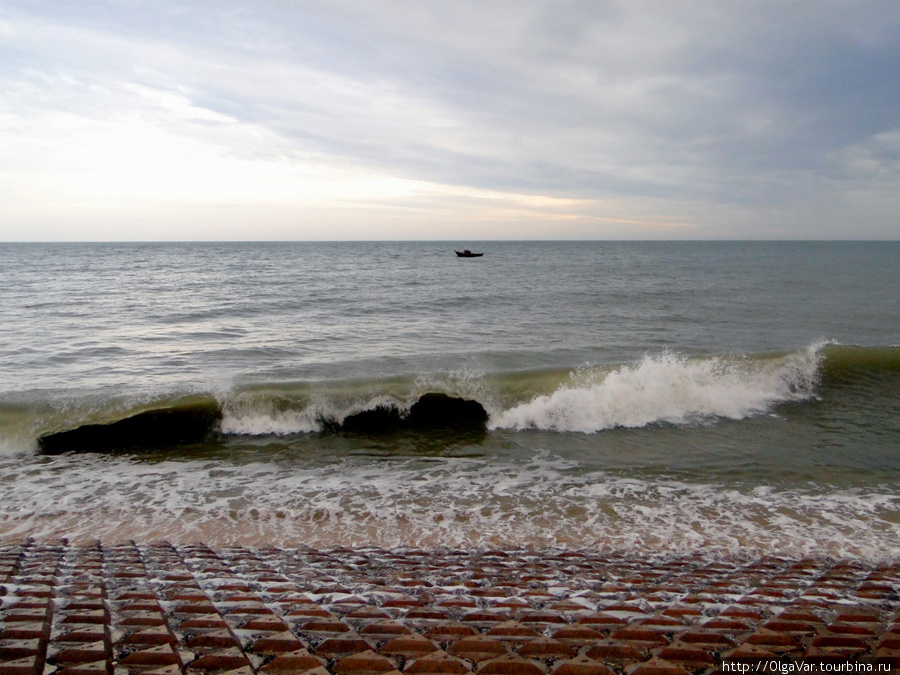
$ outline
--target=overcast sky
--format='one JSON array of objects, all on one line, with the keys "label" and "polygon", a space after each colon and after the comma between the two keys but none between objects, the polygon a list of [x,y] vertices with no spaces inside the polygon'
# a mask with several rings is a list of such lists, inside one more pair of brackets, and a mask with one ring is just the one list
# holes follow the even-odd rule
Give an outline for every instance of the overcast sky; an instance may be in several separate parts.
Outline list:
[{"label": "overcast sky", "polygon": [[900,237],[900,4],[896,2],[597,0],[584,1],[264,0],[52,1],[0,2],[0,240],[534,239],[889,238]]}]

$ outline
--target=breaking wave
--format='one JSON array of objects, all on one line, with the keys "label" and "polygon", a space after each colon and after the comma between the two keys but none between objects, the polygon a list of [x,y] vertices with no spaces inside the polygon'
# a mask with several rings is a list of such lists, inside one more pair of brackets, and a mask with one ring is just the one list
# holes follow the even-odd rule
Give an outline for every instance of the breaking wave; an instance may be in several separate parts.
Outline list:
[{"label": "breaking wave", "polygon": [[[145,394],[130,404],[122,395],[105,399],[97,392],[84,401],[61,395],[0,403],[0,446],[8,452],[40,446],[57,453],[69,449],[123,449],[208,442],[222,436],[283,436],[324,433],[384,434],[399,431],[462,426],[470,429],[594,433],[616,428],[715,423],[717,419],[740,420],[768,413],[784,403],[806,401],[824,396],[837,400],[846,395],[896,396],[900,368],[900,347],[851,347],[819,342],[790,354],[687,356],[666,352],[626,364],[584,366],[574,371],[554,370],[409,376],[377,380],[260,384],[213,393],[173,393],[154,399]],[[419,413],[427,402],[434,410],[423,418]]]},{"label": "breaking wave", "polygon": [[621,366],[608,372],[590,372],[582,376],[573,376],[574,383],[564,385],[550,395],[541,396],[505,411],[492,420],[493,428],[532,429],[591,433],[618,427],[642,427],[656,423],[685,424],[716,418],[741,419],[767,411],[779,403],[806,399],[813,395],[818,380],[821,345],[814,345],[805,350],[785,357],[766,359],[688,358],[668,353],[658,356],[647,356],[637,364]]}]

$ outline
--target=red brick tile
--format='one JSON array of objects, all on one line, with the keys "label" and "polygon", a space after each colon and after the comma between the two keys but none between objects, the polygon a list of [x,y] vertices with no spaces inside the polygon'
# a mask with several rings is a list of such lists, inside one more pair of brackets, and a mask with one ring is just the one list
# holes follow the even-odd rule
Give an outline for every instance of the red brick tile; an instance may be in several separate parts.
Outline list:
[{"label": "red brick tile", "polygon": [[105,642],[97,641],[99,642],[79,644],[71,646],[66,645],[49,659],[55,663],[66,664],[78,662],[89,663],[107,659],[108,651]]},{"label": "red brick tile", "polygon": [[337,661],[333,669],[336,674],[343,675],[364,675],[381,673],[385,673],[396,670],[396,665],[386,657],[370,650],[345,657]]},{"label": "red brick tile", "polygon": [[680,618],[685,618],[698,617],[702,615],[701,611],[694,607],[670,607],[662,612],[662,615]]},{"label": "red brick tile", "polygon": [[238,607],[230,607],[223,610],[222,613],[229,618],[242,616],[253,617],[265,617],[267,618],[274,615],[273,609],[263,606],[240,606]]},{"label": "red brick tile", "polygon": [[851,611],[846,611],[838,615],[835,620],[837,622],[864,623],[881,623],[880,615],[873,611],[866,608],[861,608]]},{"label": "red brick tile", "polygon": [[450,655],[442,651],[438,651],[417,659],[406,666],[403,673],[408,673],[412,675],[431,674],[462,675],[466,673],[471,672],[471,668],[461,659]]},{"label": "red brick tile", "polygon": [[328,633],[342,633],[349,632],[353,629],[349,625],[342,621],[334,620],[310,620],[297,625],[299,630],[305,632]]},{"label": "red brick tile", "polygon": [[869,637],[874,637],[877,631],[873,630],[875,624],[865,623],[867,624],[857,623],[834,623],[827,626],[827,631],[832,634],[849,635],[854,635],[858,636],[862,639]]},{"label": "red brick tile", "polygon": [[485,636],[477,635],[459,640],[446,649],[449,654],[475,662],[479,662],[507,654],[509,650],[500,640],[491,638]]},{"label": "red brick tile", "polygon": [[430,640],[422,636],[413,634],[413,635],[398,637],[390,640],[379,649],[380,653],[390,656],[402,656],[406,658],[420,657],[433,652],[439,651],[439,647]]},{"label": "red brick tile", "polygon": [[138,601],[137,604],[144,604],[143,600],[152,605],[158,606],[155,594],[142,591],[125,591],[124,593],[115,596],[113,599],[120,602],[131,600]]},{"label": "red brick tile", "polygon": [[355,610],[345,616],[345,619],[391,619],[391,617],[388,613],[381,609],[374,607],[365,606]]},{"label": "red brick tile", "polygon": [[0,672],[3,675],[42,675],[44,668],[43,658],[38,655],[12,660],[4,660],[0,665]]},{"label": "red brick tile", "polygon": [[439,620],[446,619],[449,614],[446,610],[442,610],[431,607],[412,608],[404,615],[404,619],[430,619]]},{"label": "red brick tile", "polygon": [[654,658],[644,663],[638,664],[625,670],[628,675],[688,675],[688,671],[674,663],[662,659]]},{"label": "red brick tile", "polygon": [[170,645],[161,645],[133,652],[118,661],[125,665],[160,666],[175,664],[179,663],[179,657]]},{"label": "red brick tile", "polygon": [[176,607],[174,611],[175,614],[186,614],[191,615],[204,614],[212,614],[217,612],[215,606],[210,603],[208,604],[186,604]]},{"label": "red brick tile", "polygon": [[102,601],[94,600],[86,600],[74,599],[65,604],[64,611],[71,613],[77,611],[94,612],[98,611],[103,612],[105,609]]},{"label": "red brick tile", "polygon": [[588,610],[587,606],[568,600],[564,600],[550,605],[548,609],[554,612],[583,612]]},{"label": "red brick tile", "polygon": [[611,635],[612,638],[620,641],[637,642],[642,644],[657,645],[663,645],[668,644],[669,640],[658,631],[633,627],[627,627],[617,631]]},{"label": "red brick tile", "polygon": [[20,590],[18,596],[24,598],[52,598],[54,595],[53,589],[49,587],[45,589],[30,589]]},{"label": "red brick tile", "polygon": [[109,623],[109,618],[106,612],[102,609],[93,611],[70,613],[65,616],[62,621],[63,624],[80,624],[103,625]]},{"label": "red brick tile", "polygon": [[431,639],[443,641],[456,640],[477,634],[477,631],[471,626],[463,624],[459,622],[448,622],[433,626],[426,630],[425,636]]},{"label": "red brick tile", "polygon": [[422,601],[411,598],[406,599],[394,599],[384,602],[381,606],[384,608],[405,608],[420,607],[424,604]]},{"label": "red brick tile", "polygon": [[11,661],[28,658],[39,655],[42,651],[43,644],[41,639],[37,638],[33,638],[28,640],[5,640],[0,643],[0,661]]},{"label": "red brick tile", "polygon": [[48,622],[35,622],[31,623],[23,622],[14,622],[0,629],[0,641],[9,640],[24,640],[45,638],[48,636],[50,627]]},{"label": "red brick tile", "polygon": [[790,633],[795,634],[814,633],[816,628],[806,623],[777,620],[772,620],[762,624],[762,628],[779,633]]},{"label": "red brick tile", "polygon": [[699,629],[700,630],[690,630],[679,635],[679,640],[686,643],[694,645],[702,645],[712,649],[729,649],[736,646],[734,640],[726,634],[720,633],[715,631]]},{"label": "red brick tile", "polygon": [[219,628],[223,629],[227,628],[227,624],[221,616],[217,614],[209,614],[187,619],[180,624],[180,629],[215,629]]},{"label": "red brick tile", "polygon": [[518,647],[517,652],[520,656],[527,658],[548,659],[570,659],[576,656],[578,650],[576,646],[559,640],[546,638],[541,637],[525,643]]},{"label": "red brick tile", "polygon": [[124,616],[118,623],[123,626],[161,626],[165,624],[165,620],[161,613],[154,612],[143,612],[132,614],[128,616]]},{"label": "red brick tile", "polygon": [[868,649],[868,643],[857,638],[850,637],[828,636],[814,638],[811,644],[811,647],[831,649],[849,650],[863,652]]},{"label": "red brick tile", "polygon": [[781,653],[793,650],[802,646],[802,643],[799,637],[789,633],[777,633],[763,629],[759,629],[745,640],[746,644],[756,645],[761,646],[771,651]]},{"label": "red brick tile", "polygon": [[441,600],[434,604],[436,607],[447,608],[476,608],[477,604],[475,600],[471,598],[459,597],[453,597]]},{"label": "red brick tile", "polygon": [[723,619],[713,619],[701,625],[703,628],[723,632],[729,632],[738,633],[750,630],[750,625],[742,621]]},{"label": "red brick tile", "polygon": [[732,606],[723,611],[720,615],[722,617],[727,617],[752,621],[762,621],[765,615],[761,612],[748,608],[736,606]]},{"label": "red brick tile", "polygon": [[553,638],[560,640],[567,640],[578,642],[588,642],[603,639],[605,634],[586,625],[570,625],[559,629],[552,633]]},{"label": "red brick tile", "polygon": [[570,660],[562,661],[556,664],[551,675],[614,675],[614,672],[607,666],[599,662],[585,656],[581,656]]},{"label": "red brick tile", "polygon": [[169,628],[151,628],[137,631],[124,638],[121,642],[122,644],[137,645],[143,644],[150,645],[155,645],[176,643],[177,641],[168,629]]},{"label": "red brick tile", "polygon": [[410,630],[405,626],[392,620],[388,620],[367,625],[359,631],[361,635],[384,636],[389,636],[406,635],[410,634]]},{"label": "red brick tile", "polygon": [[223,629],[200,633],[190,638],[186,643],[186,647],[190,649],[226,649],[232,647],[241,647],[235,639],[233,635],[227,630]]},{"label": "red brick tile", "polygon": [[821,618],[811,612],[798,609],[787,609],[777,616],[778,621],[798,622],[806,624],[817,625],[824,623]]},{"label": "red brick tile", "polygon": [[628,623],[626,620],[601,613],[580,617],[577,621],[578,624],[591,626],[592,627],[611,627],[609,628],[624,626]]},{"label": "red brick tile", "polygon": [[49,607],[42,609],[19,609],[17,606],[7,612],[4,621],[7,627],[14,623],[41,623],[48,619],[50,615],[50,611]]},{"label": "red brick tile", "polygon": [[502,656],[487,661],[480,665],[476,671],[480,675],[545,675],[547,671],[545,666],[538,662],[512,656]]},{"label": "red brick tile", "polygon": [[619,603],[615,603],[611,605],[603,607],[603,612],[618,612],[638,615],[639,614],[645,614],[650,613],[640,606],[628,603],[621,602]]},{"label": "red brick tile", "polygon": [[248,661],[239,649],[226,649],[205,654],[200,656],[187,665],[190,670],[217,671],[235,670],[249,665]]},{"label": "red brick tile", "polygon": [[708,652],[693,645],[688,644],[677,641],[670,645],[654,651],[654,655],[659,658],[675,663],[681,666],[689,665],[692,668],[705,668],[715,663],[716,659]]},{"label": "red brick tile", "polygon": [[633,644],[626,643],[611,639],[607,639],[591,646],[586,653],[587,657],[598,660],[620,662],[630,662],[641,661],[646,658],[648,653],[646,648],[640,647]]},{"label": "red brick tile", "polygon": [[533,629],[515,621],[507,621],[491,628],[486,634],[489,636],[501,638],[524,639],[536,638],[540,635]]},{"label": "red brick tile", "polygon": [[310,617],[333,618],[333,615],[328,611],[316,605],[305,605],[294,606],[286,615],[290,617]]},{"label": "red brick tile", "polygon": [[216,588],[217,591],[231,591],[247,593],[251,593],[251,588],[245,584],[241,583],[229,582],[224,584],[217,587]]},{"label": "red brick tile", "polygon": [[873,654],[871,659],[877,663],[889,664],[896,670],[900,665],[900,649],[895,648],[879,647]]},{"label": "red brick tile", "polygon": [[736,648],[725,652],[721,656],[721,660],[726,661],[757,662],[768,660],[774,660],[779,658],[778,654],[759,645],[755,645],[744,643]]},{"label": "red brick tile", "polygon": [[241,630],[256,631],[263,631],[282,632],[288,629],[287,625],[277,617],[273,616],[256,619],[252,619],[241,625]]},{"label": "red brick tile", "polygon": [[86,663],[78,663],[68,664],[59,670],[55,671],[59,675],[112,675],[113,669],[111,664],[105,660],[101,660],[96,662]]},{"label": "red brick tile", "polygon": [[299,649],[292,652],[279,655],[261,669],[261,672],[272,673],[294,673],[301,672],[325,665],[325,661],[312,655],[304,649]]},{"label": "red brick tile", "polygon": [[277,654],[294,652],[303,648],[303,644],[293,634],[288,631],[283,631],[264,636],[255,642],[252,648],[253,652],[259,654]]},{"label": "red brick tile", "polygon": [[373,645],[367,641],[359,637],[348,637],[344,638],[331,638],[324,641],[315,648],[315,654],[331,658],[337,658],[362,652],[373,649]]}]

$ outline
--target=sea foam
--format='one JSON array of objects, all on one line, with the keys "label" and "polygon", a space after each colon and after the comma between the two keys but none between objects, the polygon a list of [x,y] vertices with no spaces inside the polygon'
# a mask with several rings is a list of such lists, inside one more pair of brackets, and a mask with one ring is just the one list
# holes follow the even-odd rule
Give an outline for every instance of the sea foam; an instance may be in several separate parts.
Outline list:
[{"label": "sea foam", "polygon": [[404,417],[423,391],[469,396],[490,413],[488,429],[529,430],[593,433],[618,427],[642,427],[658,423],[685,424],[710,421],[716,418],[741,419],[767,412],[778,403],[808,399],[814,395],[820,374],[819,369],[824,342],[819,342],[785,356],[727,356],[689,357],[669,352],[645,356],[642,360],[628,364],[582,368],[551,393],[539,395],[529,400],[507,400],[505,405],[498,403],[503,397],[491,388],[503,389],[502,376],[472,378],[462,390],[458,384],[416,382],[405,391],[378,392],[377,387],[350,397],[347,391],[338,396],[320,395],[304,401],[286,401],[280,396],[234,396],[223,403],[222,433],[237,435],[283,435],[324,431],[330,421],[338,425],[355,414],[379,408],[394,409]]},{"label": "sea foam", "polygon": [[822,344],[817,343],[804,350],[780,358],[756,359],[716,357],[690,358],[670,353],[645,357],[637,363],[608,370],[599,369],[573,374],[571,383],[566,383],[550,395],[543,395],[504,411],[491,420],[490,428],[522,430],[527,429],[591,433],[618,427],[642,427],[656,423],[685,424],[720,418],[740,419],[765,412],[778,403],[809,398],[814,393]]},{"label": "sea foam", "polygon": [[177,544],[201,540],[211,545],[348,546],[427,546],[528,548],[571,547],[643,555],[701,552],[714,556],[771,554],[797,556],[813,554],[879,559],[895,555],[900,526],[897,516],[900,503],[890,480],[864,490],[809,486],[742,485],[686,481],[671,477],[644,478],[619,472],[585,471],[570,461],[542,452],[527,461],[498,461],[487,458],[405,458],[374,463],[364,458],[350,458],[321,465],[313,461],[233,463],[217,460],[138,462],[111,456],[57,456],[49,463],[20,468],[13,483],[0,490],[0,537],[51,540],[66,536],[74,542],[165,539]]}]

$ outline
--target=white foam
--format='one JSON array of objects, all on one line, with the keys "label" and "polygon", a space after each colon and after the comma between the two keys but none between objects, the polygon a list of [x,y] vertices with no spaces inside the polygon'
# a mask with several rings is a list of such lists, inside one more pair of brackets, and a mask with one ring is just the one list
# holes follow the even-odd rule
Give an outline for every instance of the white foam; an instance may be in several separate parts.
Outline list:
[{"label": "white foam", "polygon": [[813,396],[823,342],[785,357],[761,359],[715,357],[689,358],[668,352],[615,368],[589,368],[573,374],[570,381],[551,393],[503,410],[498,408],[481,372],[467,371],[432,377],[421,376],[406,392],[389,394],[372,391],[354,396],[352,390],[343,391],[332,400],[326,396],[304,401],[288,401],[274,395],[225,395],[221,428],[226,435],[282,435],[322,431],[322,419],[340,423],[349,415],[381,405],[406,409],[422,393],[435,390],[478,400],[491,412],[490,429],[537,430],[592,433],[617,427],[642,427],[656,423],[687,424],[718,418],[740,419],[766,412],[779,403]]},{"label": "white foam", "polygon": [[612,370],[573,375],[573,383],[562,385],[554,394],[540,396],[503,412],[492,419],[490,425],[494,429],[534,429],[591,433],[618,427],[641,427],[656,423],[686,424],[717,417],[739,419],[765,412],[779,402],[805,399],[812,395],[818,370],[820,343],[784,358],[765,360],[730,359],[720,357],[691,359],[670,353],[646,357],[636,364],[623,366]]},{"label": "white foam", "polygon": [[320,431],[322,426],[308,410],[265,413],[248,413],[242,414],[228,413],[224,414],[219,428],[224,434],[241,435],[287,435],[297,433],[308,433]]},{"label": "white foam", "polygon": [[407,404],[393,395],[376,394],[339,402],[322,397],[307,401],[283,401],[277,397],[257,396],[237,396],[226,398],[223,404],[223,417],[218,428],[225,434],[238,435],[284,435],[323,431],[323,419],[340,424],[347,417],[365,410],[370,410],[380,407],[404,409]]},{"label": "white foam", "polygon": [[225,390],[218,393],[224,416],[218,428],[225,434],[238,435],[284,435],[323,431],[323,420],[340,424],[349,416],[382,407],[406,411],[424,393],[439,392],[453,396],[490,402],[491,397],[485,385],[483,371],[470,368],[438,373],[423,374],[412,380],[381,381],[324,383],[321,390],[311,387],[301,396],[292,398],[279,391],[234,392]]},{"label": "white foam", "polygon": [[309,401],[301,403],[281,401],[278,397],[239,395],[229,398],[225,397],[225,401],[222,405],[223,416],[219,426],[221,432],[233,435],[286,435],[300,433],[319,432],[322,428],[321,419],[333,416],[335,412],[323,401]]},{"label": "white foam", "polygon": [[355,546],[591,548],[640,555],[674,554],[703,551],[710,555],[773,554],[799,556],[813,554],[881,559],[896,556],[900,539],[900,498],[891,484],[858,489],[727,485],[681,481],[669,478],[641,478],[600,471],[586,471],[577,464],[543,455],[527,460],[503,461],[487,458],[414,458],[378,460],[351,457],[325,464],[311,461],[260,462],[239,466],[225,460],[143,462],[109,456],[65,455],[14,469],[8,460],[0,468],[13,479],[0,486],[0,536],[69,537],[72,541],[165,540],[178,544],[200,540],[212,545]]}]

